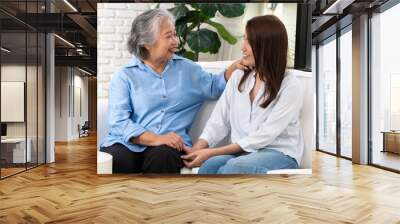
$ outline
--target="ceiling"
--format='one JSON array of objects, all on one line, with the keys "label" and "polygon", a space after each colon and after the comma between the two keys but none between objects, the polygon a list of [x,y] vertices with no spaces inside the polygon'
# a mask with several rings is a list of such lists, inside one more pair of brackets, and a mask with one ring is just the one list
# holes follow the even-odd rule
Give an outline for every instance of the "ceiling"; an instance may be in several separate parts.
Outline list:
[{"label": "ceiling", "polygon": [[331,36],[337,32],[337,30],[340,30],[351,24],[354,17],[358,17],[359,15],[364,14],[370,12],[374,12],[378,8],[389,1],[387,0],[316,0],[312,5],[312,21],[311,28],[313,43],[316,44]]},{"label": "ceiling", "polygon": [[[96,62],[97,54],[96,47],[97,41],[96,37],[97,19],[97,3],[102,1],[88,0],[47,0],[47,5],[45,0],[0,0],[0,24],[2,32],[2,46],[7,46],[7,49],[12,49],[3,60],[15,61],[22,60],[27,56],[28,60],[34,57],[43,46],[41,44],[38,49],[36,44],[30,42],[38,42],[31,39],[38,33],[51,32],[57,34],[55,38],[55,43],[56,65],[64,66],[64,65],[80,67],[96,75]],[[29,32],[36,33],[30,36]]]}]

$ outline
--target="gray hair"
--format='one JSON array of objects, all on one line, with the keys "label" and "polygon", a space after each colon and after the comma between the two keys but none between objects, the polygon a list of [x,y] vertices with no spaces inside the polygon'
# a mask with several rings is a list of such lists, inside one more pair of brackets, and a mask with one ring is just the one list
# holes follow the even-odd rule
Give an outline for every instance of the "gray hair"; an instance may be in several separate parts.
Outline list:
[{"label": "gray hair", "polygon": [[149,51],[145,48],[145,44],[149,45],[154,43],[159,34],[161,22],[166,18],[170,20],[174,24],[174,19],[173,15],[169,12],[165,10],[161,9],[151,9],[137,16],[132,23],[131,29],[127,44],[129,52],[137,57],[142,60],[147,59],[149,55]]}]

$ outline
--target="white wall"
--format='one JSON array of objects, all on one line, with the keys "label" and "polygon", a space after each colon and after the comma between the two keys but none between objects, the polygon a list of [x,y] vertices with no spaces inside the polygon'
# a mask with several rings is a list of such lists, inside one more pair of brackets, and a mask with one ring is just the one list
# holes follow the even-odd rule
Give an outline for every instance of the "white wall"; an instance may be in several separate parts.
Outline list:
[{"label": "white wall", "polygon": [[220,37],[222,44],[220,50],[217,54],[200,54],[199,61],[209,61],[232,60],[239,59],[242,55],[241,50],[241,46],[243,42],[245,26],[248,20],[256,16],[271,14],[276,16],[281,19],[287,29],[289,46],[288,55],[288,67],[293,67],[294,63],[296,28],[297,4],[287,3],[280,3],[273,9],[270,8],[271,4],[267,3],[247,3],[244,14],[240,17],[232,18],[226,18],[217,13],[215,18],[213,20],[222,24],[236,37],[238,41],[235,45],[231,45],[221,38]]},{"label": "white wall", "polygon": [[[45,146],[44,137],[45,132],[44,127],[45,123],[44,118],[44,84],[43,80],[44,76],[41,66],[24,65],[15,63],[13,64],[3,64],[1,67],[1,81],[24,82],[26,87],[26,106],[24,105],[21,112],[25,114],[26,111],[26,120],[22,122],[7,122],[7,137],[12,138],[24,138],[25,134],[32,144],[30,145],[33,161],[37,162],[35,158],[39,158],[39,163],[44,163],[44,144]],[[11,110],[11,108],[1,108],[1,110]],[[21,90],[20,94],[24,94],[24,90]],[[40,155],[37,157],[37,152]],[[2,96],[3,98],[8,96]],[[12,111],[7,111],[12,113]]]},{"label": "white wall", "polygon": [[[55,141],[67,141],[79,138],[78,137],[78,124],[83,125],[88,119],[88,77],[75,68],[69,67],[56,67],[55,74]],[[81,105],[82,112],[79,111],[79,105]],[[79,97],[79,89],[80,91],[80,100]]]},{"label": "white wall", "polygon": [[68,115],[69,117],[68,110],[68,102],[69,98],[68,93],[69,80],[68,71],[68,67],[56,67],[55,70],[55,141],[68,141]]},{"label": "white wall", "polygon": [[[33,73],[36,74],[36,67],[27,65],[29,66],[14,64],[6,64],[1,66],[1,81],[11,81],[26,82],[26,71],[29,75]],[[25,130],[26,122],[7,122],[7,137],[25,137]],[[36,111],[37,104],[36,103],[36,89],[28,88],[27,98],[27,103],[30,104],[35,101],[35,104],[31,105],[29,111]],[[33,120],[36,124],[37,115],[32,113],[27,113],[27,119],[29,123],[28,128],[28,137],[31,132],[31,128],[36,130],[36,125],[32,124]],[[36,85],[36,81],[29,80],[29,85]],[[7,110],[9,108],[0,108],[3,110]],[[30,93],[30,90],[35,91]]]},{"label": "white wall", "polygon": [[[71,128],[72,126],[71,135],[74,138],[78,138],[78,128],[77,130],[78,123],[81,127],[83,125],[85,121],[88,121],[88,77],[86,76],[82,76],[83,73],[80,72],[75,69],[74,81],[73,86],[74,84],[74,93],[75,95],[71,97],[74,99],[74,106],[72,115]],[[75,72],[79,72],[78,74]],[[79,96],[80,94],[80,98],[79,100]],[[80,93],[77,92],[80,91]]]},{"label": "white wall", "polygon": [[[1,80],[4,81],[17,81],[26,82],[25,77],[26,73],[26,68],[25,65],[11,64],[7,64],[9,65],[2,65],[1,68]],[[10,122],[8,123],[7,124],[7,137],[25,137],[25,126],[26,128],[25,122]],[[7,108],[0,108],[3,110],[7,110]],[[31,70],[30,66],[27,69]]]},{"label": "white wall", "polygon": [[118,3],[98,3],[97,7],[97,66],[98,70],[97,77],[98,88],[97,90],[99,99],[104,98],[108,96],[108,87],[112,74],[122,65],[127,63],[131,58],[131,56],[127,50],[126,42],[127,42],[132,21],[137,15],[144,11],[149,9],[155,5],[153,4],[142,4],[134,3],[136,4]]}]

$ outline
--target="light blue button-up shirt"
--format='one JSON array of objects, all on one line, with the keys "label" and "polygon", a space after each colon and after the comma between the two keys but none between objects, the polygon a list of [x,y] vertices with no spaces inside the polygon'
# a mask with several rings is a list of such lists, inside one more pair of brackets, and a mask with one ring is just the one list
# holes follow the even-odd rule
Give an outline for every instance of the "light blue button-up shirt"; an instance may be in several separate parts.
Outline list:
[{"label": "light blue button-up shirt", "polygon": [[109,131],[106,137],[102,142],[101,147],[106,147],[118,143],[122,144],[134,152],[141,152],[145,150],[147,146],[133,144],[130,139],[138,136],[147,131],[160,135],[170,132],[174,132],[183,138],[184,142],[187,146],[192,146],[192,142],[188,134],[194,119],[202,104],[206,100],[213,100],[218,98],[222,93],[226,84],[224,74],[214,75],[203,70],[200,66],[193,62],[180,56],[174,55],[168,62],[161,76],[136,57],[114,74],[111,81],[109,89],[109,97],[108,120]]}]

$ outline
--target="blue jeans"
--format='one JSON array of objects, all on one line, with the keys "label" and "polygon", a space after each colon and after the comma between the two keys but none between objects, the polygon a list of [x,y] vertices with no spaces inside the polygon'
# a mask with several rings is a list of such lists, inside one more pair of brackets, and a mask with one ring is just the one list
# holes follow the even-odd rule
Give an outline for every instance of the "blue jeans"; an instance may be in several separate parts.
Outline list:
[{"label": "blue jeans", "polygon": [[198,173],[201,174],[266,174],[266,172],[270,170],[283,169],[297,169],[298,167],[297,161],[293,158],[273,149],[261,149],[256,152],[248,153],[248,152],[232,155],[221,155],[212,157],[205,161],[201,166]]}]

